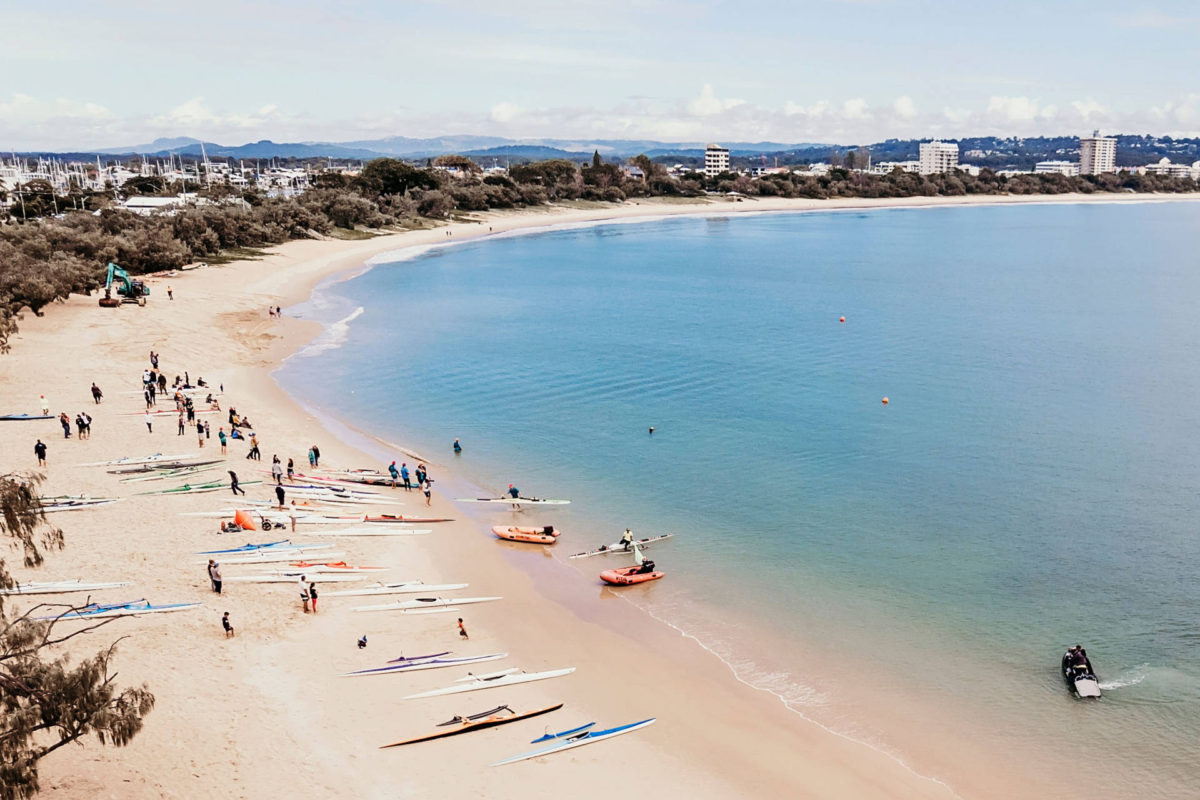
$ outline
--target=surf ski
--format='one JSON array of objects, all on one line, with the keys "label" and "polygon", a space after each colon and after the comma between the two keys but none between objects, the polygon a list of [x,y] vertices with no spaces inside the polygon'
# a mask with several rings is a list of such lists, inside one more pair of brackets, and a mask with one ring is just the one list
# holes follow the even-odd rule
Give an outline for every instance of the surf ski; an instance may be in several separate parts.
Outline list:
[{"label": "surf ski", "polygon": [[531,673],[512,673],[496,674],[492,676],[471,676],[456,682],[453,686],[423,692],[407,696],[401,699],[419,699],[475,691],[505,686],[515,685],[565,676],[574,672],[575,667]]},{"label": "surf ski", "polygon": [[581,733],[569,736],[543,748],[531,751],[491,764],[490,766],[500,766],[551,754],[578,747],[591,744],[648,727],[655,722],[656,717],[641,721],[600,731],[587,730]]},{"label": "surf ski", "polygon": [[551,706],[522,713],[515,713],[507,706],[501,706],[486,712],[466,717],[457,717],[445,723],[440,723],[438,727],[455,726],[448,730],[440,731],[384,745],[379,749],[384,749],[455,736],[472,731],[495,727],[553,712],[562,708],[563,704],[559,703]]}]

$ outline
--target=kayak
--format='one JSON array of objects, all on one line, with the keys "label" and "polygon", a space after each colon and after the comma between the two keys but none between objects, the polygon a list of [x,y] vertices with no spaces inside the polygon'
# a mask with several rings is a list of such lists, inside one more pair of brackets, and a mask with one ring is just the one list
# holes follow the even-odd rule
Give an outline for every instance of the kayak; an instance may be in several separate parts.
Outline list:
[{"label": "kayak", "polygon": [[[282,548],[272,548],[265,551],[248,553],[237,558],[220,561],[223,566],[230,566],[246,564],[250,565],[277,562],[295,561],[314,555],[310,552],[301,550],[286,550]],[[322,551],[320,556],[330,558],[341,557],[345,555],[343,551]],[[208,562],[195,562],[203,565]]]},{"label": "kayak", "polygon": [[126,466],[148,464],[159,462],[170,462],[196,459],[196,454],[169,455],[155,454],[147,457],[125,457],[106,461],[77,464],[74,466],[81,467],[104,466]]},{"label": "kayak", "polygon": [[[275,547],[286,546],[299,547],[292,544],[290,540],[286,539],[268,543],[256,544],[248,543],[245,545],[238,547],[208,551],[200,551],[195,554],[199,555],[225,554],[234,553],[252,552]],[[306,548],[317,549],[333,546],[330,544],[315,544],[305,546]]]},{"label": "kayak", "polygon": [[425,597],[409,600],[399,600],[389,603],[371,606],[355,607],[353,611],[362,612],[404,610],[431,607],[445,607],[496,601],[503,598],[500,597],[454,598]]},{"label": "kayak", "polygon": [[129,477],[121,478],[119,482],[144,482],[160,480],[169,480],[213,471],[216,467],[184,467],[179,469],[167,470],[141,470],[141,472],[157,473],[155,474],[142,474]]},{"label": "kayak", "polygon": [[495,504],[516,506],[529,505],[559,506],[570,504],[571,500],[559,499],[545,499],[519,496],[515,498],[510,497],[490,498],[457,498],[454,502]]},{"label": "kayak", "polygon": [[343,561],[333,562],[319,562],[298,561],[289,563],[287,567],[299,569],[313,568],[323,572],[375,572],[388,571],[392,567],[376,566],[362,566],[350,565]]},{"label": "kayak", "polygon": [[660,535],[636,540],[627,551],[621,541],[610,545],[604,545],[596,549],[567,556],[571,559],[608,555],[616,553],[628,554],[633,552],[633,544],[645,550],[648,545],[666,540],[674,537],[673,532]]},{"label": "kayak", "polygon": [[92,604],[81,609],[64,614],[36,618],[40,620],[82,620],[122,616],[129,616],[180,611],[200,607],[202,603],[180,603],[155,606],[144,600],[138,600],[125,603],[102,605]]},{"label": "kayak", "polygon": [[341,674],[342,677],[388,674],[465,665],[502,659],[507,657],[508,653],[495,653],[486,655],[456,658],[448,658],[434,657],[423,660],[406,660],[401,663],[391,664],[381,667],[360,670]]},{"label": "kayak", "polygon": [[656,570],[648,572],[642,572],[642,566],[632,566],[607,570],[600,573],[599,578],[610,585],[630,585],[657,580],[665,576],[665,573]]},{"label": "kayak", "polygon": [[406,517],[398,515],[382,515],[378,516],[366,516],[362,521],[368,523],[389,523],[393,524],[402,523],[431,523],[450,522],[455,520],[448,518],[428,518]]},{"label": "kayak", "polygon": [[108,474],[138,474],[159,473],[166,475],[172,472],[183,472],[187,470],[222,463],[225,459],[213,459],[200,461],[186,460],[187,461],[176,460],[133,465],[107,471]]},{"label": "kayak", "polygon": [[352,582],[362,580],[362,576],[331,573],[311,572],[304,572],[296,571],[257,575],[226,576],[224,582],[237,583],[289,583],[298,584],[301,574],[305,577],[307,583],[325,583]]},{"label": "kayak", "polygon": [[492,676],[470,676],[458,682],[453,686],[410,695],[401,699],[419,699],[481,690],[504,686],[514,685],[564,676],[574,672],[575,667],[532,673],[512,673],[496,674]]},{"label": "kayak", "polygon": [[363,596],[427,592],[434,592],[453,591],[468,587],[468,583],[444,584],[425,584],[417,581],[409,582],[377,583],[370,586],[335,592],[327,593],[328,596]]},{"label": "kayak", "polygon": [[85,591],[96,591],[121,587],[132,585],[132,582],[85,582],[80,579],[73,580],[21,583],[12,588],[0,590],[0,595],[23,595],[67,593]]},{"label": "kayak", "polygon": [[556,733],[547,733],[529,743],[534,744],[538,744],[547,741],[552,741],[558,739],[568,738],[591,728],[595,726],[596,722],[590,722],[581,726]]},{"label": "kayak", "polygon": [[42,505],[40,510],[44,513],[50,513],[74,510],[81,510],[94,508],[113,504],[119,501],[119,499],[100,499],[85,501],[73,501],[54,503],[47,505]]},{"label": "kayak", "polygon": [[338,531],[326,531],[298,532],[303,535],[324,536],[367,537],[425,535],[433,533],[432,529],[398,529],[394,528],[388,529],[376,527],[369,529],[350,529]]},{"label": "kayak", "polygon": [[41,415],[19,414],[8,414],[6,415],[0,415],[0,421],[25,421],[34,420],[55,419],[55,415]]},{"label": "kayak", "polygon": [[599,731],[588,730],[578,734],[566,737],[546,747],[508,758],[490,765],[497,766],[509,764],[558,752],[590,744],[610,738],[632,732],[647,727],[655,722],[655,717],[642,721]]},{"label": "kayak", "polygon": [[498,537],[507,541],[547,544],[555,544],[560,533],[552,526],[544,526],[539,528],[510,526],[494,526],[491,531]]},{"label": "kayak", "polygon": [[[450,725],[457,726],[447,730],[416,737],[381,746],[383,749],[454,736],[471,731],[494,727],[549,713],[562,708],[564,704],[560,703],[555,705],[519,714],[515,713],[507,706],[502,706],[483,713],[467,717],[457,717],[445,723],[441,723],[439,727]],[[506,710],[511,716],[503,715]]]},{"label": "kayak", "polygon": [[[198,494],[229,489],[231,482],[224,480],[207,482],[194,485],[188,484],[172,488],[136,493],[140,495],[181,494]],[[238,483],[241,487],[261,484],[263,481],[253,480]]]}]

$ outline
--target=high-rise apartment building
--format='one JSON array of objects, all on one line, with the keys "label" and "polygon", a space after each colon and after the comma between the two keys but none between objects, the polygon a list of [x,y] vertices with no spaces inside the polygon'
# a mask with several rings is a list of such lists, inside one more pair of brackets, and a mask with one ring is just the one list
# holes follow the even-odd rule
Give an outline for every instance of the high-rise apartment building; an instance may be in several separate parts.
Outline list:
[{"label": "high-rise apartment building", "polygon": [[946,173],[958,167],[959,149],[957,144],[935,141],[919,144],[919,173],[928,174]]},{"label": "high-rise apartment building", "polygon": [[705,165],[704,172],[707,177],[714,177],[724,172],[728,172],[730,167],[730,161],[729,150],[717,144],[708,144],[705,153]]},{"label": "high-rise apartment building", "polygon": [[1112,173],[1116,171],[1115,162],[1115,156],[1116,138],[1102,137],[1097,129],[1091,137],[1080,137],[1080,175]]}]

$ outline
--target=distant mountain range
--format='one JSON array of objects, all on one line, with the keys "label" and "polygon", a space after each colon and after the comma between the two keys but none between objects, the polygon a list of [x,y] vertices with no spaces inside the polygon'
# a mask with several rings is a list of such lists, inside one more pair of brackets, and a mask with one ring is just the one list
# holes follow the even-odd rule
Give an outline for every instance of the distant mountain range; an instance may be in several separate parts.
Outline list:
[{"label": "distant mountain range", "polygon": [[[462,135],[431,138],[412,138],[399,136],[359,141],[278,143],[266,140],[235,146],[229,146],[188,137],[159,138],[149,143],[88,151],[101,155],[165,157],[169,154],[199,156],[202,148],[208,156],[238,159],[287,158],[307,158],[369,159],[388,156],[409,159],[430,158],[447,154],[459,154],[479,158],[535,160],[554,158],[578,159],[588,157],[598,150],[602,156],[621,158],[644,154],[654,157],[675,154],[692,157],[703,154],[706,142],[672,143],[649,140],[576,140],[554,139],[516,140],[499,137]],[[735,155],[751,155],[830,146],[812,143],[733,142],[724,144]]]}]

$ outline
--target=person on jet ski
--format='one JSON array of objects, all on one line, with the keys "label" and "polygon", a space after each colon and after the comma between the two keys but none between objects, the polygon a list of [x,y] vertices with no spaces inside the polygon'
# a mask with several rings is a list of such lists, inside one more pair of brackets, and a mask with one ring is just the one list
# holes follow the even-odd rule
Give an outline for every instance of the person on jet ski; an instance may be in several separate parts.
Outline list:
[{"label": "person on jet ski", "polygon": [[1087,671],[1087,657],[1086,652],[1081,645],[1075,645],[1071,650],[1071,665],[1075,670],[1082,671]]}]

